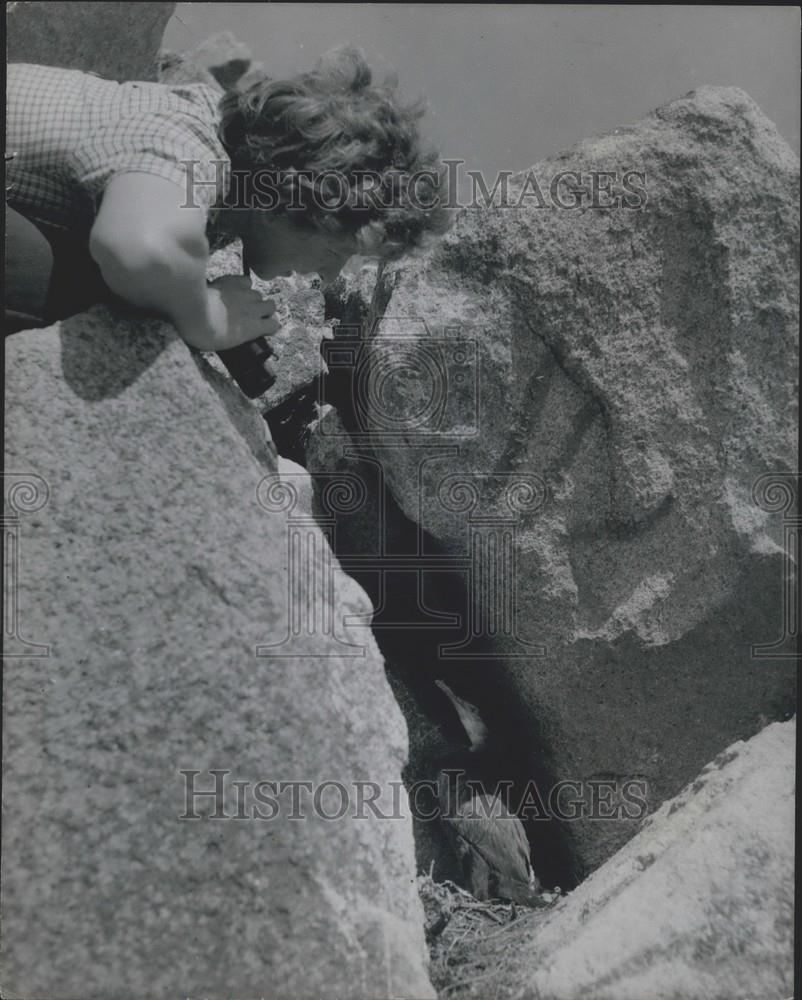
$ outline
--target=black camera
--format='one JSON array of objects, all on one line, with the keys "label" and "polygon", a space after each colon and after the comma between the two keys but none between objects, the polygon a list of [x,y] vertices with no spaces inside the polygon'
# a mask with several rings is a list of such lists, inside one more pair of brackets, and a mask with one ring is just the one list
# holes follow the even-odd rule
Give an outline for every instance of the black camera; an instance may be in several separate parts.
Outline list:
[{"label": "black camera", "polygon": [[[269,390],[276,381],[276,376],[268,360],[276,354],[264,336],[236,347],[217,352],[219,357],[244,394],[252,399],[257,397]],[[250,277],[250,267],[243,247],[243,274]]]},{"label": "black camera", "polygon": [[268,361],[275,353],[264,336],[255,340],[224,350],[217,352],[219,357],[244,394],[252,399],[261,395],[271,388],[277,379]]}]

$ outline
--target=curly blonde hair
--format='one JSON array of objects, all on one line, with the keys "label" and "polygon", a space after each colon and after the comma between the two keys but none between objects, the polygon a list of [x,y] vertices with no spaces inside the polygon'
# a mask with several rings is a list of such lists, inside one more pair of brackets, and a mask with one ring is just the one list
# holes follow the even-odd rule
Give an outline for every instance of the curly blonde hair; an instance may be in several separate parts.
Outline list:
[{"label": "curly blonde hair", "polygon": [[426,111],[421,101],[403,105],[396,97],[397,79],[391,75],[380,85],[372,83],[372,73],[361,50],[348,44],[328,51],[312,70],[287,80],[272,80],[261,75],[241,89],[232,89],[221,98],[219,134],[236,171],[253,174],[262,170],[271,173],[278,196],[277,211],[286,211],[289,204],[303,198],[302,210],[294,213],[299,224],[355,236],[360,253],[391,258],[422,244],[428,235],[444,232],[451,224],[451,213],[446,206],[445,173],[434,150],[423,146],[417,123]]}]

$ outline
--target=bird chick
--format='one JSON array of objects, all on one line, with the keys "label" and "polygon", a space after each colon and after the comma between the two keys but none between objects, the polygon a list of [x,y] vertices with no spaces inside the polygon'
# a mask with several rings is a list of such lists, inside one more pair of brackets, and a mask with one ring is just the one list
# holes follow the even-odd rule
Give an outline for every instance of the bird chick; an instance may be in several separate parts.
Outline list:
[{"label": "bird chick", "polygon": [[[434,682],[454,707],[470,743],[469,747],[454,751],[442,760],[437,781],[440,815],[460,863],[464,885],[478,900],[503,899],[530,906],[538,905],[537,896],[540,886],[532,868],[528,841],[521,821],[509,809],[499,796],[487,794],[480,786],[486,763],[488,730],[476,706],[457,696],[446,683],[439,679]],[[459,775],[467,776],[467,781],[459,781]],[[479,788],[471,779],[478,779]]]}]

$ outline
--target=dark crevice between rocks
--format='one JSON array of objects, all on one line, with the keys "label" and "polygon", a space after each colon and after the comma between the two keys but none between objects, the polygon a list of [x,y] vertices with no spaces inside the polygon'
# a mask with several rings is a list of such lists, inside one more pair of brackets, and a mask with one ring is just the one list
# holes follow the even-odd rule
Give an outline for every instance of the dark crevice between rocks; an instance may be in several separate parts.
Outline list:
[{"label": "dark crevice between rocks", "polygon": [[[429,813],[436,802],[428,783],[435,781],[445,759],[454,760],[469,745],[452,704],[434,683],[436,677],[445,680],[456,693],[479,707],[490,734],[480,761],[473,761],[465,779],[479,779],[492,795],[497,782],[512,782],[508,798],[513,810],[533,781],[545,803],[556,779],[545,763],[539,773],[531,773],[532,747],[538,736],[515,721],[515,707],[505,690],[499,661],[445,659],[439,647],[458,643],[464,632],[453,624],[431,625],[436,615],[459,615],[459,621],[467,621],[470,600],[463,572],[454,570],[388,571],[386,556],[447,555],[439,544],[404,514],[370,462],[351,459],[341,461],[332,454],[330,464],[360,475],[370,494],[369,510],[385,510],[383,555],[362,515],[337,514],[334,550],[343,569],[363,587],[376,608],[372,632],[384,657],[388,680],[408,725],[410,755],[402,776],[408,790],[418,788],[413,812]],[[343,428],[352,434],[359,429],[352,399],[352,379],[347,371],[339,370],[313,382],[266,416],[278,453],[307,468],[310,428],[325,403],[335,408]],[[582,879],[568,827],[549,818],[521,818],[530,843],[533,868],[543,888],[571,889]],[[413,819],[418,873],[432,873],[436,881],[461,881],[459,865],[442,820]],[[352,310],[337,305],[337,299],[327,302],[328,318],[354,318]],[[349,323],[347,337],[353,337],[354,325]]]},{"label": "dark crevice between rocks", "polygon": [[264,415],[279,454],[305,467],[306,463],[306,444],[308,440],[311,424],[317,419],[321,385],[321,380],[317,379]]}]

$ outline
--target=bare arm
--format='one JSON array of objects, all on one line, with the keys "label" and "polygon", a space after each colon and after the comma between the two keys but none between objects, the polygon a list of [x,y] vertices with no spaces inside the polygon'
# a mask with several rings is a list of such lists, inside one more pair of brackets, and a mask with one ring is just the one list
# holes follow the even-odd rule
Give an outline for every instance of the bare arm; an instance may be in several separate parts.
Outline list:
[{"label": "bare arm", "polygon": [[218,284],[206,285],[206,271],[209,249],[205,234],[206,214],[202,207],[180,207],[185,195],[181,188],[169,180],[145,173],[131,172],[115,176],[107,186],[90,236],[89,249],[110,289],[133,305],[156,310],[171,319],[184,341],[201,350],[222,350],[277,331],[278,323],[268,318],[275,308],[271,300],[263,301],[245,277],[220,279]]}]

